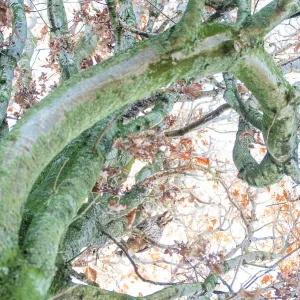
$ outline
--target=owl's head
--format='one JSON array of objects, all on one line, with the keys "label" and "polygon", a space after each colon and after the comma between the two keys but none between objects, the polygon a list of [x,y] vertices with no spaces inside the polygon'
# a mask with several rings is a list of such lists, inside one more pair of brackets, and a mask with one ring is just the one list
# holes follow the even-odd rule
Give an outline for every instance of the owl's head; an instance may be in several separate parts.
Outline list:
[{"label": "owl's head", "polygon": [[162,227],[164,226],[173,220],[173,217],[169,211],[167,211],[163,213],[156,216],[156,221],[159,226]]}]

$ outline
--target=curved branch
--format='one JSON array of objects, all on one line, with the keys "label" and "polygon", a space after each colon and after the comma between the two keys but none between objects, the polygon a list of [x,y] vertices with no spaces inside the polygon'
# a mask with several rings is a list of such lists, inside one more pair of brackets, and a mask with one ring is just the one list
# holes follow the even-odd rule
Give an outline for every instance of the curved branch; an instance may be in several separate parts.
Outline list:
[{"label": "curved branch", "polygon": [[[96,122],[128,103],[133,102],[187,74],[204,74],[230,67],[235,59],[233,46],[230,42],[231,38],[231,27],[223,24],[203,24],[199,41],[195,42],[195,46],[187,49],[175,38],[174,45],[170,43],[170,29],[159,36],[140,43],[130,49],[108,60],[73,77],[51,93],[17,124],[6,140],[1,144],[0,160],[1,164],[0,193],[2,214],[0,230],[0,253],[11,253],[10,249],[17,247],[18,233],[21,221],[21,211],[29,192],[37,177],[54,156],[58,153],[73,139]],[[225,46],[228,54],[224,60],[222,50]],[[201,57],[205,54],[205,64],[201,62]],[[217,38],[211,35],[212,27]],[[198,63],[194,62],[198,58]],[[14,203],[13,208],[10,203]],[[12,191],[11,186],[15,187]]]},{"label": "curved branch", "polygon": [[194,130],[200,126],[205,124],[216,118],[231,107],[230,105],[226,103],[227,104],[223,104],[213,111],[205,115],[198,120],[182,128],[177,129],[165,132],[166,137],[174,137],[181,136],[193,130]]},{"label": "curved branch", "polygon": [[262,126],[262,131],[266,145],[272,161],[276,163],[287,175],[291,175],[298,183],[300,181],[298,167],[298,156],[297,152],[298,148],[297,125],[296,109],[298,98],[296,88],[291,86],[286,80],[272,59],[264,50],[261,49],[251,53],[246,54],[241,62],[244,60],[244,62],[235,66],[234,74],[242,81],[253,94],[258,101],[263,111]]},{"label": "curved branch", "polygon": [[283,176],[283,169],[276,164],[273,160],[269,153],[266,154],[262,162],[258,164],[251,154],[248,145],[254,141],[253,135],[254,133],[254,128],[248,123],[240,117],[239,124],[239,129],[236,135],[236,139],[233,151],[233,159],[236,166],[239,172],[238,177],[242,179],[252,186],[261,187],[265,187],[281,180]]},{"label": "curved branch", "polygon": [[237,90],[236,81],[236,80],[233,76],[228,74],[229,73],[223,73],[223,77],[226,85],[226,89],[224,93],[224,98],[229,105],[248,122],[253,125],[256,129],[262,130],[262,120],[263,116],[262,115],[258,110],[250,106],[249,103],[242,100]]}]

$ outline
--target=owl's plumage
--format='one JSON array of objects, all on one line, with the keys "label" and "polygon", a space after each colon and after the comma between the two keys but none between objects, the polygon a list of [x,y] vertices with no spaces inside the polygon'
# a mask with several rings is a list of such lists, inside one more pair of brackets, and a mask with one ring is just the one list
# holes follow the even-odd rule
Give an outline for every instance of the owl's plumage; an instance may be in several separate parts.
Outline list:
[{"label": "owl's plumage", "polygon": [[159,242],[163,234],[164,229],[167,224],[173,219],[171,214],[168,210],[162,214],[147,218],[137,225],[136,228],[137,230],[133,232],[126,242],[126,246],[130,254],[141,252],[147,250],[151,247],[151,241],[147,240],[147,238],[155,242]]}]

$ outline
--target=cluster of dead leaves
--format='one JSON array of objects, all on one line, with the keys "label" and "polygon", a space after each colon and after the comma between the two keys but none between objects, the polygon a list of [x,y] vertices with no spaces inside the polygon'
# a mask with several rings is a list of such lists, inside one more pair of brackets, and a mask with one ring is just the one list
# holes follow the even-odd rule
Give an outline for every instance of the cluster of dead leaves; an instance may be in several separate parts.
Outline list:
[{"label": "cluster of dead leaves", "polygon": [[[162,193],[160,197],[159,196],[159,201],[163,203],[165,205],[169,204],[170,200],[174,205],[177,201],[178,203],[178,199],[176,196],[179,191],[180,193],[180,189],[178,187],[174,186],[169,187],[163,184],[162,183],[159,187],[159,189]],[[183,199],[180,200],[184,200],[184,198],[182,197]]]},{"label": "cluster of dead leaves", "polygon": [[9,5],[7,1],[1,0],[0,1],[0,26],[2,26],[11,27],[12,21],[12,14],[9,8]]},{"label": "cluster of dead leaves", "polygon": [[113,147],[116,149],[125,151],[130,153],[136,158],[141,161],[151,162],[152,163],[156,161],[155,157],[157,153],[161,147],[166,145],[166,141],[164,135],[160,133],[155,132],[151,134],[150,133],[146,133],[139,135],[128,134],[126,139],[120,138],[116,139]]},{"label": "cluster of dead leaves", "polygon": [[32,81],[30,85],[28,87],[22,86],[20,86],[20,87],[16,93],[15,96],[14,101],[15,99],[15,103],[19,104],[23,110],[31,107],[36,103],[38,102],[38,97],[37,97],[40,93],[37,91],[36,86],[36,82],[34,81]]},{"label": "cluster of dead leaves", "polygon": [[102,170],[101,175],[98,179],[92,190],[93,193],[109,193],[113,195],[114,196],[118,196],[119,194],[123,194],[128,192],[129,190],[127,186],[123,187],[125,186],[119,184],[127,173],[128,171],[124,169],[119,169],[111,167],[104,167]]},{"label": "cluster of dead leaves", "polygon": [[[113,32],[109,17],[108,9],[106,8],[100,10],[92,6],[88,3],[83,3],[85,4],[81,4],[81,7],[79,11],[74,11],[74,15],[73,22],[74,22],[71,28],[71,34],[75,37],[76,26],[77,27],[79,23],[88,24],[92,25],[93,34],[97,35],[97,36],[101,37],[97,48],[95,52],[99,54],[102,57],[107,57],[108,53],[110,53],[114,47],[114,41],[112,32]],[[80,33],[78,39],[81,35]]]},{"label": "cluster of dead leaves", "polygon": [[54,69],[58,72],[60,71],[56,62],[57,61],[61,51],[66,51],[70,53],[74,53],[73,52],[75,45],[74,41],[67,36],[62,36],[58,37],[52,37],[51,41],[50,42],[50,49],[49,58],[46,58],[47,63],[42,67]]},{"label": "cluster of dead leaves", "polygon": [[85,70],[89,68],[94,65],[93,58],[95,59],[96,63],[99,63],[101,60],[101,56],[99,54],[95,54],[93,57],[87,58],[83,58],[81,62],[80,67],[81,70]]},{"label": "cluster of dead leaves", "polygon": [[189,160],[192,158],[192,154],[194,151],[195,150],[194,147],[192,140],[189,138],[180,138],[180,139],[175,142],[175,141],[168,144],[170,153],[170,159],[173,160],[183,159],[184,160]]},{"label": "cluster of dead leaves", "polygon": [[189,84],[184,80],[178,80],[173,86],[173,87],[168,89],[168,91],[172,93],[176,93],[185,94],[190,100],[194,100],[199,97],[204,88],[203,89],[203,84],[196,82],[196,81]]}]

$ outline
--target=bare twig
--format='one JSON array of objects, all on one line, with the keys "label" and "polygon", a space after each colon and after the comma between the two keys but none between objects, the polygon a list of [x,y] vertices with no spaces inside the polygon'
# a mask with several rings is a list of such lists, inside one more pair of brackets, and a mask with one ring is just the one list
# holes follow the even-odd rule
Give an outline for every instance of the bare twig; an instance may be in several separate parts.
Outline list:
[{"label": "bare twig", "polygon": [[229,104],[228,105],[227,103],[220,106],[215,110],[209,113],[202,117],[198,120],[182,128],[166,132],[165,135],[169,137],[174,137],[181,136],[187,133],[208,122],[217,117],[227,110],[231,108]]},{"label": "bare twig", "polygon": [[175,24],[177,23],[175,22],[170,18],[166,15],[158,8],[152,3],[148,0],[145,1],[147,2],[156,9],[164,16],[169,20]]},{"label": "bare twig", "polygon": [[155,33],[147,32],[139,30],[133,27],[129,26],[123,21],[119,18],[119,22],[122,27],[126,30],[135,34],[136,34],[147,37],[153,37],[158,35]]},{"label": "bare twig", "polygon": [[56,192],[57,183],[61,174],[62,171],[66,164],[69,160],[69,158],[67,158],[64,162],[59,171],[55,180],[53,187],[53,194],[57,193]]},{"label": "bare twig", "polygon": [[102,133],[97,140],[94,146],[94,152],[98,151],[96,149],[98,145],[103,138],[104,136],[107,132],[112,126],[116,120],[120,115],[120,114],[118,115],[113,118],[112,119],[106,127]]},{"label": "bare twig", "polygon": [[131,263],[137,276],[144,282],[145,282],[156,285],[166,286],[171,285],[175,285],[183,283],[185,281],[180,281],[175,283],[165,282],[158,282],[146,279],[139,273],[138,267],[132,258],[128,253],[124,246],[108,233],[105,230],[101,225],[99,229],[103,232],[102,233],[105,235],[115,243],[125,254]]}]

